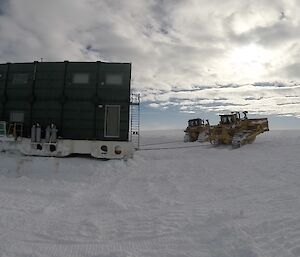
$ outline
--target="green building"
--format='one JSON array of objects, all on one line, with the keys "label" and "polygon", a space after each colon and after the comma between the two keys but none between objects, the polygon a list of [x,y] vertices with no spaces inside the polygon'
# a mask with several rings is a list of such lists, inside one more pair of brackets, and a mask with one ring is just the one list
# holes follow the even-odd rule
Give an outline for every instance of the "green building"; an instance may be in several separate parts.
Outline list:
[{"label": "green building", "polygon": [[45,136],[47,126],[54,124],[57,130],[57,138],[65,140],[117,141],[128,141],[129,127],[131,63],[80,62],[66,62],[49,62],[15,63],[0,64],[0,120],[7,122],[7,126],[15,122],[22,123],[22,138],[31,138],[33,125],[40,125],[42,138]]}]

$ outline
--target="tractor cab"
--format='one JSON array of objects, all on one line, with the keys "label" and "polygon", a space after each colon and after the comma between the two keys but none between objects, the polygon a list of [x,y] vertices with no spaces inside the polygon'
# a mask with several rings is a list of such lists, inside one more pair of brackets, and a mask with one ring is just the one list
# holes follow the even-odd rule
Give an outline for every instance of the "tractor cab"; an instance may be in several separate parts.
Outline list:
[{"label": "tractor cab", "polygon": [[188,126],[191,127],[200,126],[204,124],[204,120],[203,120],[199,118],[195,119],[188,120]]},{"label": "tractor cab", "polygon": [[220,115],[220,124],[235,124],[238,119],[239,119],[236,113],[232,114],[226,115]]},{"label": "tractor cab", "polygon": [[196,118],[197,119],[192,119],[188,120],[188,127],[183,131],[186,133],[184,139],[185,142],[193,142],[198,140],[199,141],[203,142],[207,140],[208,139],[207,134],[208,136],[209,126],[209,122],[210,121],[206,120],[207,123],[205,125],[205,121],[204,119]]}]

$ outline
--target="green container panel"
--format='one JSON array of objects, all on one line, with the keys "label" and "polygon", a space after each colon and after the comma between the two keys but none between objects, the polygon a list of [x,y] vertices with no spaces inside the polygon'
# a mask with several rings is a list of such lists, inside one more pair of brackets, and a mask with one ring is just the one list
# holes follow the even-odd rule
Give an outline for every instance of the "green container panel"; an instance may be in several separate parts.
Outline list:
[{"label": "green container panel", "polygon": [[[7,88],[6,90],[8,100],[29,101],[33,98],[33,90],[34,68],[34,63],[26,63],[22,64],[10,64],[10,70],[7,83]],[[16,76],[21,76],[19,75],[23,75],[27,77],[23,82],[16,82]]]},{"label": "green container panel", "polygon": [[32,122],[33,124],[38,123],[43,127],[45,128],[49,125],[54,124],[59,128],[61,127],[61,122],[62,106],[60,102],[50,101],[40,101],[34,103],[32,109]]},{"label": "green container panel", "polygon": [[10,65],[10,72],[15,73],[24,73],[22,72],[32,73],[34,72],[34,68],[35,64],[34,62],[30,63],[12,63],[8,64]]},{"label": "green container panel", "polygon": [[32,88],[32,83],[25,85],[16,85],[14,86],[10,84],[8,84],[7,91],[7,98],[10,100],[31,101],[32,97],[33,99]]},{"label": "green container panel", "polygon": [[7,69],[8,65],[6,64],[0,64],[0,101],[5,101],[5,89],[7,74]]},{"label": "green container panel", "polygon": [[[99,66],[99,77],[100,83],[97,84],[97,97],[106,102],[114,101],[129,102],[130,88],[130,83],[131,65],[118,64],[106,63],[101,63]],[[122,77],[121,84],[109,84],[107,77],[111,75],[118,75]]]},{"label": "green container panel", "polygon": [[10,116],[10,112],[13,111],[19,111],[24,113],[23,135],[25,137],[30,137],[31,126],[30,121],[31,108],[31,104],[29,102],[21,101],[8,101],[5,106],[4,119],[5,121],[9,122]]},{"label": "green container panel", "polygon": [[37,81],[37,83],[34,90],[34,94],[35,98],[39,101],[43,100],[47,101],[48,100],[60,100],[60,102],[63,98],[63,81],[57,81],[59,80],[55,81]]},{"label": "green container panel", "polygon": [[[97,74],[97,63],[68,63],[67,66],[66,80],[65,91],[65,95],[68,100],[79,100],[84,101],[89,100],[89,101],[95,98],[96,94]],[[81,74],[88,74],[88,80],[84,83],[79,83],[75,81],[74,80],[74,76],[78,75]]]},{"label": "green container panel", "polygon": [[4,112],[3,114],[4,108],[4,104],[1,100],[0,103],[0,121],[3,121],[4,119]]},{"label": "green container panel", "polygon": [[95,86],[96,85],[88,83],[90,84],[81,85],[77,85],[71,84],[66,85],[65,90],[65,95],[67,100],[71,100],[71,101],[75,100],[84,101],[88,100],[93,100],[95,96]]},{"label": "green container panel", "polygon": [[43,100],[58,100],[62,98],[63,94],[64,83],[65,69],[65,63],[37,63],[35,81],[34,95],[38,101]]},{"label": "green container panel", "polygon": [[99,67],[100,71],[109,72],[115,72],[117,73],[121,71],[122,72],[123,72],[130,77],[131,70],[131,66],[130,64],[118,63],[99,63],[98,69]]},{"label": "green container panel", "polygon": [[98,100],[102,103],[120,102],[124,104],[128,104],[130,100],[130,94],[128,88],[117,88],[109,87],[111,88],[106,87],[99,90],[98,91]]},{"label": "green container panel", "polygon": [[81,73],[90,72],[97,72],[98,62],[66,62],[67,64],[67,72],[77,72]]},{"label": "green container panel", "polygon": [[0,64],[0,73],[6,73],[7,71],[8,64]]},{"label": "green container panel", "polygon": [[57,133],[64,138],[75,139],[95,139],[94,132],[94,128],[95,124],[94,122],[95,104],[88,102],[81,102],[74,101],[68,102],[63,106],[63,120],[62,131]]},{"label": "green container panel", "polygon": [[60,72],[65,70],[65,66],[66,66],[68,62],[67,61],[65,62],[38,62],[37,65],[37,72],[51,72],[49,73],[56,72]]}]

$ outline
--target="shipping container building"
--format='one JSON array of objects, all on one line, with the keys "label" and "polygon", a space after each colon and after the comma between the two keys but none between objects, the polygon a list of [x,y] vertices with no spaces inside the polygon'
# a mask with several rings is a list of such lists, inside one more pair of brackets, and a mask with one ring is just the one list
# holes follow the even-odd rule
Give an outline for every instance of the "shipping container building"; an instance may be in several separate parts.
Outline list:
[{"label": "shipping container building", "polygon": [[[58,140],[74,140],[78,142],[106,141],[117,142],[128,142],[130,119],[129,115],[130,109],[130,97],[131,63],[79,62],[49,62],[15,63],[0,64],[0,121],[6,121],[9,132],[9,126],[14,123],[20,123],[19,135],[23,138],[32,138],[32,129],[34,125],[41,127],[41,138],[45,137],[47,126],[56,126]],[[55,148],[53,155],[63,154]]]}]

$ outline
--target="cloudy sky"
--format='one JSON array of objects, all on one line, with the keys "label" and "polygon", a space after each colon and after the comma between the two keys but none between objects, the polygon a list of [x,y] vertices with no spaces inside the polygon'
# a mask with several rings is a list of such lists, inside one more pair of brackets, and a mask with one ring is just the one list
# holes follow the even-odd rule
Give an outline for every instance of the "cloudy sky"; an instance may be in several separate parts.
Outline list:
[{"label": "cloudy sky", "polygon": [[278,128],[285,127],[300,128],[300,1],[296,0],[167,0],[9,0],[0,0],[0,62],[23,62],[43,59],[45,61],[99,61],[132,62],[132,87],[142,94],[144,122],[151,127],[165,126],[158,120],[163,119],[171,126],[183,126],[182,121],[189,117],[215,117],[215,113],[246,110],[253,114],[270,117]]}]

